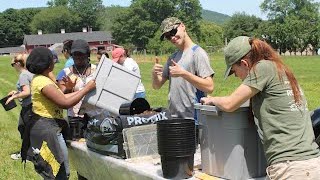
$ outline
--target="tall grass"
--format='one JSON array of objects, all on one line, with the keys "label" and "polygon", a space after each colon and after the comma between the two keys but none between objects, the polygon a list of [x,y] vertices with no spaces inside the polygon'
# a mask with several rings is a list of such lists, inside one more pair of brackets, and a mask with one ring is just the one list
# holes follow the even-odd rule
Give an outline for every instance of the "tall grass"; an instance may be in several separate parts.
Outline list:
[{"label": "tall grass", "polygon": [[[20,161],[11,160],[9,155],[14,152],[19,150],[21,142],[17,128],[17,124],[19,113],[21,108],[19,107],[7,112],[2,108],[0,108],[0,173],[0,179],[11,179],[15,180],[26,179],[43,179],[34,172],[32,163],[27,163],[25,170]],[[312,110],[320,106],[320,76],[319,74],[320,60],[319,56],[290,56],[284,57],[285,62],[293,71],[300,84],[303,89],[308,101],[309,109]],[[152,87],[151,73],[154,62],[154,56],[132,56],[139,64],[141,71],[142,81],[146,89],[147,99],[152,107],[167,106],[168,82],[159,90],[153,90]],[[214,77],[215,89],[213,95],[220,96],[227,95],[230,93],[241,83],[240,80],[234,77],[230,77],[225,81],[223,78],[225,66],[222,54],[211,54],[211,64],[216,74]],[[2,56],[0,59],[0,97],[4,97],[9,91],[15,89],[15,85],[18,78],[18,75],[10,65],[10,56]],[[55,68],[55,73],[62,69],[65,61],[61,61]],[[76,173],[72,165],[71,168],[71,179],[76,179]],[[161,63],[165,63],[167,57],[161,57]],[[95,57],[90,58],[94,61]]]}]

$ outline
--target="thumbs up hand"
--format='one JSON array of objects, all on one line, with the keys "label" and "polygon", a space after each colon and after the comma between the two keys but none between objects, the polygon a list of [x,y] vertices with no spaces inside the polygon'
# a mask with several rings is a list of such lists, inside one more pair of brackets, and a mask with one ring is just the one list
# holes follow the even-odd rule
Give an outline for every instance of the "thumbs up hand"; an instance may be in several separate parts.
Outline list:
[{"label": "thumbs up hand", "polygon": [[159,64],[160,63],[160,59],[157,55],[155,58],[155,64]]},{"label": "thumbs up hand", "polygon": [[185,73],[186,72],[179,64],[172,60],[171,59],[172,64],[169,68],[170,76],[173,77],[182,77]]},{"label": "thumbs up hand", "polygon": [[156,57],[155,59],[155,63],[153,67],[153,70],[152,71],[154,75],[158,75],[162,76],[163,70],[163,65],[160,64],[160,58]]}]

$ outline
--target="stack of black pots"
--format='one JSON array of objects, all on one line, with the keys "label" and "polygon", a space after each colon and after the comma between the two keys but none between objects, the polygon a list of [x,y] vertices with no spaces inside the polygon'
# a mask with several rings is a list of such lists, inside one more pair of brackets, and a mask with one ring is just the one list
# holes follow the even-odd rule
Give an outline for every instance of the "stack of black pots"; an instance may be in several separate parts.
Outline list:
[{"label": "stack of black pots", "polygon": [[158,153],[160,154],[161,158],[162,169],[164,178],[173,179],[183,179],[192,177],[193,173],[194,159],[194,154],[196,149],[195,122],[193,119],[172,119],[170,120],[158,121],[157,124]]}]

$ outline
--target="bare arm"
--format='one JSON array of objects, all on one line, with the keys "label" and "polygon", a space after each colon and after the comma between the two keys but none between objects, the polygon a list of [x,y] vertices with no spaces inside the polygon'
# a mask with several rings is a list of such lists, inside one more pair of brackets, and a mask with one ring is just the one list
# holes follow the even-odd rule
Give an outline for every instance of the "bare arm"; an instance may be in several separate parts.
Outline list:
[{"label": "bare arm", "polygon": [[159,59],[160,58],[156,57],[156,61],[154,67],[153,65],[152,74],[152,85],[153,89],[160,89],[162,86],[167,80],[167,78],[163,78],[162,73],[163,75],[163,65],[159,64]]},{"label": "bare arm", "polygon": [[211,77],[202,78],[195,75],[187,71],[185,71],[184,75],[182,75],[183,78],[189,82],[198,89],[206,93],[210,93],[209,94],[213,92],[214,88],[213,78]]},{"label": "bare arm", "polygon": [[212,93],[214,89],[214,85],[212,77],[204,77],[206,78],[199,77],[191,73],[180,67],[180,65],[173,61],[172,62],[173,65],[169,67],[171,77],[181,77],[183,78],[189,82],[198,89],[206,93]]},{"label": "bare arm", "polygon": [[7,104],[11,101],[15,99],[21,98],[23,99],[30,95],[31,94],[30,87],[29,85],[23,85],[22,87],[22,91],[20,92],[13,91],[8,94],[12,95],[11,97],[7,99],[6,104]]},{"label": "bare arm", "polygon": [[223,97],[207,97],[201,98],[201,103],[208,105],[214,105],[226,112],[232,112],[239,108],[240,106],[260,91],[256,89],[243,84],[241,84],[231,95]]},{"label": "bare arm", "polygon": [[79,91],[72,93],[69,95],[67,95],[67,96],[58,91],[54,85],[48,85],[46,86],[42,89],[42,93],[50,100],[56,104],[61,108],[69,108],[73,106],[79,102],[86,94],[95,88],[95,81],[93,80],[87,83],[87,84],[84,88]]},{"label": "bare arm", "polygon": [[66,76],[64,77],[60,80],[59,80],[57,84],[58,84],[58,86],[61,90],[61,91],[65,93],[69,93],[72,92],[74,87],[75,87],[77,81],[77,77],[73,82],[69,76]]}]

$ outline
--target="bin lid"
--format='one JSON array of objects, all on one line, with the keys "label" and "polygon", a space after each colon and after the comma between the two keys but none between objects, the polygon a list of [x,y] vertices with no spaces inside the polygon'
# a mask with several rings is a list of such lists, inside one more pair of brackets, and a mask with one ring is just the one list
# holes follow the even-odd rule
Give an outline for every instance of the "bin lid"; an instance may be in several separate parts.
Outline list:
[{"label": "bin lid", "polygon": [[[222,110],[215,106],[209,105],[204,105],[200,103],[198,103],[194,104],[194,106],[195,110],[208,111],[212,112],[216,112],[217,113],[221,111],[222,112],[223,112]],[[234,112],[244,111],[248,110],[249,106],[249,100],[247,101],[243,104],[235,111]]]},{"label": "bin lid", "polygon": [[96,70],[94,74],[94,78],[96,81],[96,89],[88,93],[84,98],[81,105],[80,110],[81,113],[85,113],[87,107],[96,107],[104,109],[110,112],[111,115],[117,116],[119,115],[119,111],[121,104],[128,101],[132,101],[137,88],[141,80],[141,76],[119,64],[114,62],[103,55]]}]

